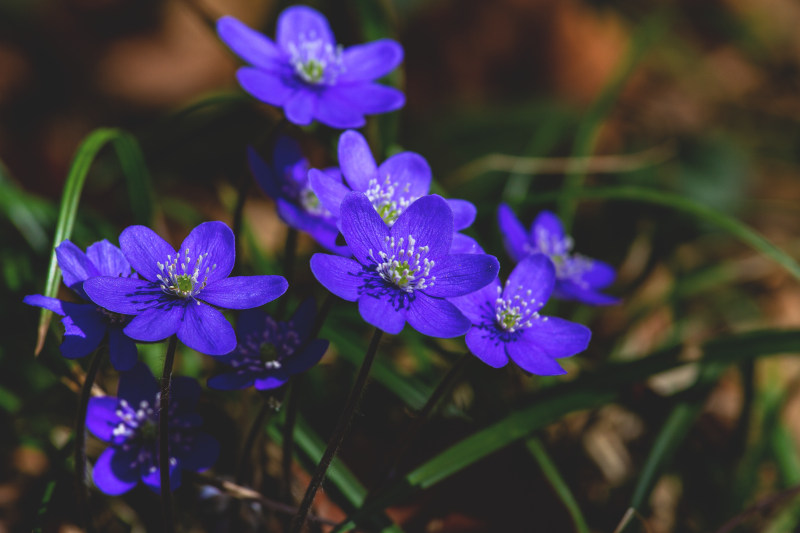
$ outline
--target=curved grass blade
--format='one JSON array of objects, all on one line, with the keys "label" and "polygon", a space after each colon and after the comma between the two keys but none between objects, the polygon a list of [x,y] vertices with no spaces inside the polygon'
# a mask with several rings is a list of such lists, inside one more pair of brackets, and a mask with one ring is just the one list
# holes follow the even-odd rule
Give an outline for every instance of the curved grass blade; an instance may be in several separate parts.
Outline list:
[{"label": "curved grass blade", "polygon": [[[523,438],[572,412],[598,407],[618,400],[628,387],[657,373],[688,364],[680,359],[682,346],[677,345],[659,351],[635,361],[610,364],[595,373],[583,375],[572,382],[554,386],[534,395],[530,400],[530,405],[514,412],[497,422],[476,432],[446,449],[412,471],[366,505],[346,522],[337,527],[337,531],[343,531],[396,501],[416,491],[430,487],[492,453]],[[725,366],[760,356],[800,352],[800,330],[766,330],[730,336],[710,341],[703,346],[704,356],[702,360],[705,367]]]},{"label": "curved grass blade", "polygon": [[548,481],[551,485],[573,520],[577,533],[589,533],[590,530],[576,501],[573,495],[544,446],[539,438],[531,438],[526,441],[526,447],[537,462]]},{"label": "curved grass blade", "polygon": [[[118,129],[108,128],[100,128],[89,134],[79,147],[72,162],[63,190],[46,282],[43,294],[50,297],[56,297],[60,280],[60,274],[55,253],[55,247],[72,234],[84,185],[90,169],[100,151],[108,144],[112,145],[120,161],[123,172],[128,182],[128,187],[135,218],[139,223],[148,224],[152,217],[152,195],[150,191],[150,179],[138,144],[131,134]],[[41,352],[46,334],[52,315],[52,311],[41,309],[35,355]]]}]

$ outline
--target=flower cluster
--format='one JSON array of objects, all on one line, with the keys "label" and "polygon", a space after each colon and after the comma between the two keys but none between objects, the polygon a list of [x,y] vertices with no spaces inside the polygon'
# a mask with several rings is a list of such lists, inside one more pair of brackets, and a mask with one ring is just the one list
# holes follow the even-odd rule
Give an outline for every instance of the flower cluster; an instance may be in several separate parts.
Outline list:
[{"label": "flower cluster", "polygon": [[252,66],[240,68],[237,73],[238,82],[244,90],[263,102],[283,108],[287,119],[296,125],[308,125],[314,120],[335,128],[353,128],[365,125],[364,115],[383,113],[399,109],[405,102],[403,92],[373,82],[395,69],[403,59],[403,49],[397,42],[387,39],[345,48],[338,46],[326,18],[311,7],[293,6],[283,11],[278,19],[275,41],[251,29],[233,17],[222,17],[216,25],[219,38],[233,51]]}]

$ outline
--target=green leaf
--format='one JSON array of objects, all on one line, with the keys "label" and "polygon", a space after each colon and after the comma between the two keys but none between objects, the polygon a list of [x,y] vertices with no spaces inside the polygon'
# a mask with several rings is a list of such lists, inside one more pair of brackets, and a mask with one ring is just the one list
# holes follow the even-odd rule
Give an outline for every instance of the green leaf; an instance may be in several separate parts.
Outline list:
[{"label": "green leaf", "polygon": [[[56,297],[61,277],[54,248],[72,235],[82,191],[90,169],[102,148],[109,144],[114,148],[120,162],[123,173],[127,180],[132,209],[137,222],[148,225],[152,217],[152,195],[150,189],[150,179],[138,143],[129,133],[116,129],[102,128],[94,131],[84,140],[78,149],[72,162],[64,187],[45,287],[43,294],[49,297]],[[41,309],[35,353],[37,356],[41,351],[52,314],[49,310]]]}]

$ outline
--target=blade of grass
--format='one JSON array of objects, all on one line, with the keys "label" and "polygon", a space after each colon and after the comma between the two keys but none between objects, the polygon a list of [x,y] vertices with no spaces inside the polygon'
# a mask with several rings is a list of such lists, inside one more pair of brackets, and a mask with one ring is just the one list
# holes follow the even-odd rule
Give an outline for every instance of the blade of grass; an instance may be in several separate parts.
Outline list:
[{"label": "blade of grass", "polygon": [[585,520],[578,504],[555,464],[547,452],[543,444],[539,438],[529,438],[525,443],[527,448],[542,470],[546,478],[567,510],[574,523],[577,533],[589,533],[590,530]]},{"label": "blade of grass", "polygon": [[[113,146],[120,161],[127,182],[135,217],[139,223],[149,224],[152,214],[152,199],[150,191],[150,181],[141,152],[135,139],[128,133],[118,129],[100,128],[89,134],[79,147],[72,162],[63,190],[45,287],[43,294],[49,297],[56,297],[61,277],[54,248],[71,236],[73,230],[84,185],[90,169],[102,148],[109,144]],[[41,352],[52,312],[48,310],[41,309],[35,355]]]},{"label": "blade of grass", "polygon": [[[341,531],[417,490],[428,488],[492,453],[521,439],[572,412],[601,406],[616,401],[628,387],[660,372],[687,364],[679,359],[683,347],[679,345],[664,349],[635,361],[610,364],[596,372],[582,376],[569,383],[551,387],[533,396],[529,401],[530,405],[513,412],[497,422],[474,433],[449,447],[407,474],[340,526],[337,530]],[[729,365],[758,356],[800,352],[800,330],[768,330],[735,335],[710,341],[703,346],[704,365]]]}]

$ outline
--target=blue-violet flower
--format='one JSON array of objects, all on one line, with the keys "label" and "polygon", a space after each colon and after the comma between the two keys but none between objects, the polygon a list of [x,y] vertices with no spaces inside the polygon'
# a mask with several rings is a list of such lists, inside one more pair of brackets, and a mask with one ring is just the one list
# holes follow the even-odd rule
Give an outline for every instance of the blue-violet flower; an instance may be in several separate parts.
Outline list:
[{"label": "blue-violet flower", "polygon": [[554,375],[567,373],[555,359],[571,356],[587,348],[591,333],[587,327],[556,317],[540,316],[539,311],[547,301],[555,285],[555,270],[550,260],[542,254],[534,254],[522,260],[511,273],[504,288],[497,279],[481,290],[468,295],[450,299],[471,321],[473,326],[466,335],[466,343],[471,352],[487,364],[495,368],[506,366],[509,357],[524,370],[539,375]]},{"label": "blue-violet flower", "polygon": [[62,316],[62,322],[65,327],[64,337],[60,349],[63,356],[70,359],[79,358],[89,354],[100,345],[104,338],[108,335],[109,355],[114,368],[121,371],[128,370],[136,363],[138,357],[135,342],[123,333],[123,329],[132,317],[112,312],[92,302],[83,289],[83,285],[86,280],[99,276],[111,276],[126,280],[133,275],[130,265],[120,250],[105,239],[89,246],[85,253],[69,240],[65,240],[55,248],[64,283],[87,303],[74,303],[39,295],[29,295],[24,298],[24,303],[50,310]]},{"label": "blue-violet flower", "polygon": [[[156,492],[160,491],[159,449],[157,436],[160,399],[159,386],[149,369],[142,363],[138,363],[130,371],[122,373],[119,380],[118,397],[96,397],[89,400],[86,417],[86,426],[97,438],[110,444],[97,460],[93,470],[93,479],[98,488],[106,494],[117,495],[127,492],[141,481]],[[198,472],[211,468],[219,454],[219,443],[207,433],[200,431],[202,419],[195,411],[201,390],[197,381],[187,377],[175,377],[172,382],[168,414],[169,423],[170,487],[173,491],[180,485],[182,469]]]},{"label": "blue-violet flower", "polygon": [[285,292],[288,286],[287,281],[281,276],[249,276],[229,277],[235,261],[235,241],[233,233],[223,222],[205,222],[194,228],[183,242],[177,252],[168,243],[146,226],[129,226],[120,235],[121,250],[129,262],[143,279],[100,277],[93,278],[84,283],[84,290],[94,302],[112,311],[135,316],[124,330],[125,334],[140,341],[158,341],[175,334],[188,347],[210,355],[223,355],[236,348],[236,337],[232,326],[216,307],[232,309],[246,309],[260,306],[276,298]]},{"label": "blue-violet flower", "polygon": [[[387,225],[392,226],[401,214],[417,199],[429,193],[432,176],[431,167],[421,155],[411,152],[403,152],[390,157],[379,166],[375,162],[366,139],[358,132],[351,130],[341,133],[338,146],[338,159],[346,184],[317,169],[310,169],[308,176],[310,185],[324,207],[338,219],[340,215],[340,206],[346,194],[352,191],[363,192]],[[454,231],[459,231],[471,225],[476,215],[476,208],[471,202],[458,199],[447,199],[453,214]],[[482,253],[483,251],[474,239],[459,233],[454,233],[451,253]]]},{"label": "blue-violet flower", "polygon": [[[302,155],[298,143],[290,137],[281,136],[276,141],[271,164],[267,164],[252,148],[248,148],[248,157],[250,168],[257,182],[267,195],[275,200],[280,218],[289,226],[309,234],[319,243],[328,250],[341,255],[350,255],[346,246],[336,244],[336,239],[339,233],[335,219],[320,201],[308,183],[309,162]],[[332,179],[341,183],[341,172],[335,168],[329,168],[322,171]]]},{"label": "blue-violet flower", "polygon": [[237,72],[237,79],[244,90],[263,102],[283,108],[287,119],[297,125],[309,125],[314,119],[333,128],[355,128],[365,125],[364,115],[390,112],[401,108],[405,102],[403,92],[373,82],[395,69],[403,59],[403,48],[396,41],[385,39],[344,48],[337,44],[327,20],[321,13],[307,6],[293,6],[284,10],[278,18],[275,42],[230,16],[222,17],[216,25],[219,38],[233,51],[253,67],[241,67]]},{"label": "blue-violet flower", "polygon": [[518,262],[528,255],[539,253],[546,255],[553,263],[556,274],[555,297],[566,300],[574,300],[593,305],[605,305],[617,303],[618,299],[598,291],[612,284],[615,277],[615,270],[607,263],[572,252],[573,244],[572,238],[565,234],[562,224],[556,215],[548,211],[542,211],[534,221],[528,233],[507,204],[501,204],[498,210],[499,225],[506,249],[514,261]]},{"label": "blue-violet flower", "polygon": [[350,191],[341,204],[341,231],[355,259],[322,254],[313,254],[310,264],[313,273],[321,284],[334,294],[348,301],[357,301],[360,314],[365,321],[388,333],[398,334],[407,322],[416,330],[426,335],[445,338],[463,335],[470,327],[470,321],[446,298],[474,292],[494,280],[500,267],[495,257],[483,254],[450,254],[453,235],[453,215],[446,201],[437,195],[425,196],[415,201],[400,215],[392,226],[388,226],[365,194]]},{"label": "blue-violet flower", "polygon": [[238,347],[231,353],[221,357],[219,361],[232,367],[231,371],[213,377],[208,380],[208,387],[223,390],[242,389],[254,385],[257,390],[273,389],[284,385],[291,376],[308,370],[320,360],[327,349],[329,341],[321,339],[309,340],[316,312],[314,300],[310,299],[302,303],[289,321],[277,321],[262,311],[255,309],[242,312],[237,323]]}]

